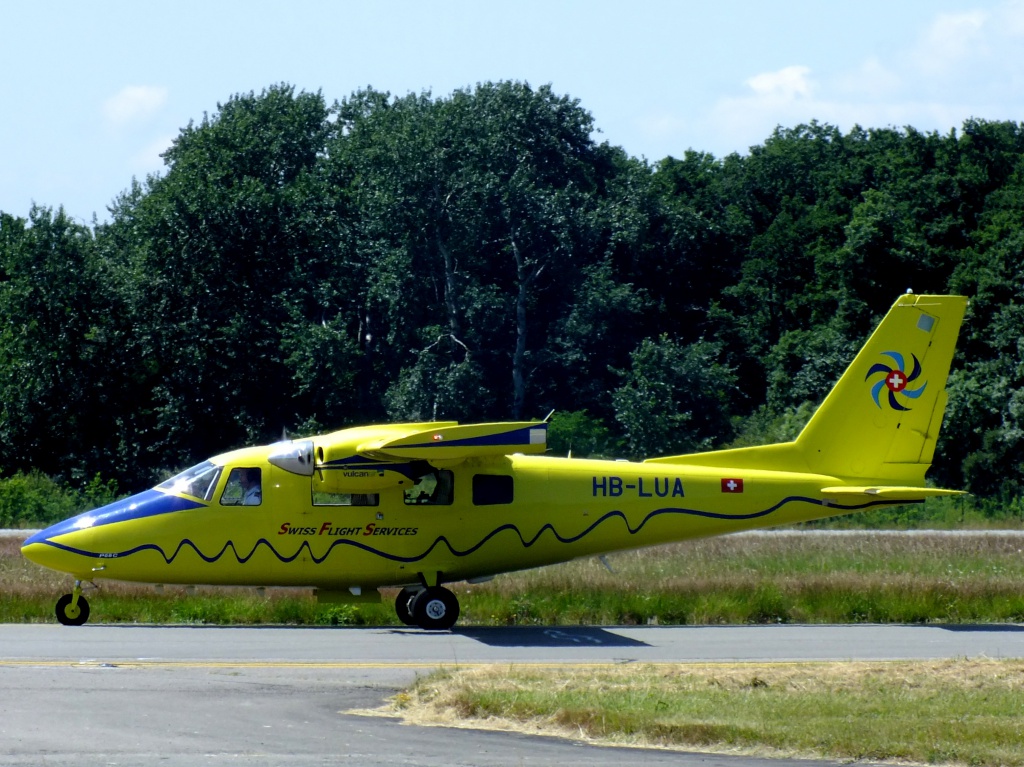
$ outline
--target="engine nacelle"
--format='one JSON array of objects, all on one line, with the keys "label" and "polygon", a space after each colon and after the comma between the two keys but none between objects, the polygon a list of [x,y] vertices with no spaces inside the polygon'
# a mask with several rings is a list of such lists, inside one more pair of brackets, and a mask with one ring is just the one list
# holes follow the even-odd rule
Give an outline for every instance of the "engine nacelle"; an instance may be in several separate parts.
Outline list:
[{"label": "engine nacelle", "polygon": [[313,487],[315,491],[330,493],[373,493],[393,487],[410,487],[416,483],[417,477],[411,464],[407,463],[401,464],[390,463],[373,465],[348,465],[328,464],[318,466],[313,477]]}]

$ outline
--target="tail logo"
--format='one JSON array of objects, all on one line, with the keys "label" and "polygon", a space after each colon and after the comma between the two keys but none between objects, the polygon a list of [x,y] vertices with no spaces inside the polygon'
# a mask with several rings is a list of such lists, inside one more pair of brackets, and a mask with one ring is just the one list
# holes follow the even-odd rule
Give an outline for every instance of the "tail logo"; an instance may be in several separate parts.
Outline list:
[{"label": "tail logo", "polygon": [[894,367],[881,363],[877,363],[872,366],[865,377],[865,381],[878,374],[883,374],[882,378],[874,383],[871,389],[871,395],[876,405],[881,409],[882,405],[881,395],[884,389],[888,390],[888,403],[891,408],[898,411],[907,411],[911,409],[900,402],[896,395],[906,398],[918,399],[926,389],[927,381],[913,389],[908,387],[920,377],[922,370],[919,360],[912,353],[913,367],[909,374],[905,372],[906,368],[905,357],[896,351],[886,351],[881,354],[893,361]]}]

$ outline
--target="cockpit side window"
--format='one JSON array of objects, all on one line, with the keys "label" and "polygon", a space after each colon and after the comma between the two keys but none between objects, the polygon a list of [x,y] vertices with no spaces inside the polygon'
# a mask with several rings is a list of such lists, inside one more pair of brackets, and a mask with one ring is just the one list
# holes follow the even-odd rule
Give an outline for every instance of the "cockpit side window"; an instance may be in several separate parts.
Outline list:
[{"label": "cockpit side window", "polygon": [[238,467],[231,470],[220,500],[222,505],[238,505],[255,506],[262,504],[262,473],[259,467]]},{"label": "cockpit side window", "polygon": [[157,486],[158,489],[179,494],[186,494],[207,501],[211,501],[221,473],[221,468],[208,461],[191,468],[169,479]]}]

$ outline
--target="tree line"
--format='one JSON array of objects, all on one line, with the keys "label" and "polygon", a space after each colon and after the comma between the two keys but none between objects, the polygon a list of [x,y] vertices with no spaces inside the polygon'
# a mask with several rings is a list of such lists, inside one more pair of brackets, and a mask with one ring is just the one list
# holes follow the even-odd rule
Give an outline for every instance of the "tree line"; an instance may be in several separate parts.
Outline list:
[{"label": "tree line", "polygon": [[651,163],[596,139],[593,119],[577,100],[523,83],[498,81],[436,97],[428,93],[397,97],[368,88],[335,103],[284,84],[232,98],[182,130],[164,155],[165,170],[133,184],[112,202],[107,223],[77,223],[62,208],[34,207],[26,219],[0,213],[0,473],[39,471],[83,487],[98,475],[133,488],[215,453],[244,444],[383,420],[492,420],[541,418],[552,410],[551,447],[576,454],[633,457],[792,439],[898,293],[957,292],[972,298],[949,385],[949,404],[932,478],[986,496],[1017,497],[1024,482],[1024,136],[1020,123],[971,120],[947,135],[892,128],[841,130],[819,122],[779,129],[744,156],[689,151]]}]

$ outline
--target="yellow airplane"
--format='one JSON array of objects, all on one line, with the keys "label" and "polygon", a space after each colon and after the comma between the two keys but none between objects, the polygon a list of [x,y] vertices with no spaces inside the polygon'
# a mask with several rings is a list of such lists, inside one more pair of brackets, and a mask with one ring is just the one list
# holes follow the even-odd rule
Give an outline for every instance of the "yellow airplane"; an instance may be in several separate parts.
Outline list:
[{"label": "yellow airplane", "polygon": [[946,402],[945,384],[967,300],[960,296],[901,295],[795,442],[658,458],[634,462],[546,456],[546,422],[463,424],[451,422],[408,423],[350,428],[317,437],[237,450],[212,458],[147,491],[56,524],[28,538],[21,549],[30,561],[75,576],[74,590],[57,601],[56,616],[62,624],[82,625],[90,614],[81,583],[103,579],[156,583],[313,587],[325,602],[379,602],[379,587],[401,587],[394,606],[401,621],[427,629],[450,629],[459,617],[459,602],[444,583],[487,580],[494,575],[612,551],[816,519],[959,493],[925,486]]}]

